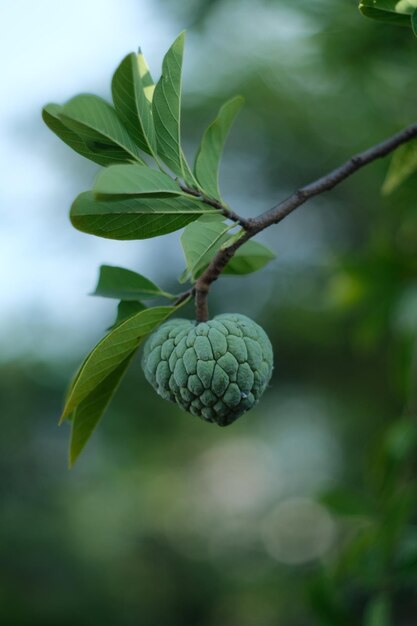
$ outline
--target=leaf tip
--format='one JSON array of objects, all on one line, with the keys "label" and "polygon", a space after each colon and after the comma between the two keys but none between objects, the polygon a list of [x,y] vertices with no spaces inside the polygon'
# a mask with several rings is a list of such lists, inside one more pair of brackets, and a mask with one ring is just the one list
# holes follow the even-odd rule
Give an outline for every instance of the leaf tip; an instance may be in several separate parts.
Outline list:
[{"label": "leaf tip", "polygon": [[48,112],[48,107],[52,106],[51,105],[51,103],[47,103],[42,107],[41,112],[43,119]]},{"label": "leaf tip", "polygon": [[187,30],[183,29],[175,40],[172,46],[173,49],[177,49],[182,52],[183,49],[185,44],[186,31]]},{"label": "leaf tip", "polygon": [[237,94],[234,98],[234,100],[242,107],[246,100],[245,98],[246,97],[241,94]]},{"label": "leaf tip", "polygon": [[68,470],[72,470],[79,455],[79,451],[77,452],[73,451],[71,446],[70,446],[68,454]]},{"label": "leaf tip", "polygon": [[411,15],[411,24],[413,33],[416,38],[417,36],[417,7]]},{"label": "leaf tip", "polygon": [[67,401],[63,409],[60,417],[58,422],[58,426],[61,426],[68,418],[70,414],[70,412],[68,412],[68,403]]}]

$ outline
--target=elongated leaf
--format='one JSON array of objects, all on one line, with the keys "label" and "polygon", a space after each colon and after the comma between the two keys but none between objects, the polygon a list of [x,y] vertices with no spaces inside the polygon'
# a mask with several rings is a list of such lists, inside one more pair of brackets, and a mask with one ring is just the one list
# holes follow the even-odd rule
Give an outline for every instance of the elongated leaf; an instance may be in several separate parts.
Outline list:
[{"label": "elongated leaf", "polygon": [[[234,275],[243,275],[252,273],[258,271],[264,267],[275,258],[274,252],[264,245],[251,240],[241,246],[223,270],[223,274]],[[223,233],[218,239],[214,241],[194,270],[194,278],[198,278],[207,267],[218,251],[236,238],[234,234],[231,238],[227,233]],[[181,278],[183,281],[189,275],[185,272]]]},{"label": "elongated leaf", "polygon": [[225,142],[233,121],[243,105],[244,99],[240,96],[236,96],[224,104],[220,109],[217,117],[210,125],[207,129],[203,137],[196,159],[194,170],[195,175],[202,188],[206,194],[214,198],[221,200],[218,182],[219,170],[220,162]]},{"label": "elongated leaf", "polygon": [[42,115],[43,119],[46,124],[59,138],[76,152],[84,157],[101,165],[106,166],[116,162],[120,162],[119,152],[114,159],[108,149],[102,150],[98,147],[94,150],[92,142],[88,143],[75,132],[66,126],[60,117],[62,110],[62,106],[52,103],[50,103],[43,108]]},{"label": "elongated leaf", "polygon": [[256,272],[264,267],[276,257],[273,251],[261,243],[251,240],[242,245],[237,251],[234,256],[226,266],[224,270],[224,274],[235,275],[242,275]]},{"label": "elongated leaf", "polygon": [[134,355],[134,351],[98,385],[87,396],[77,407],[71,415],[71,433],[69,451],[69,466],[72,467],[87,442],[91,436],[106,409],[118,386],[130,362]]},{"label": "elongated leaf", "polygon": [[64,406],[67,401],[78,378],[81,372],[87,357],[86,357],[82,363],[80,364],[75,373],[72,377],[68,386],[65,393],[64,400]]},{"label": "elongated leaf", "polygon": [[417,0],[360,0],[360,5],[372,7],[381,11],[385,11],[393,13],[400,13],[406,15],[411,15],[417,7]]},{"label": "elongated leaf", "polygon": [[417,2],[414,0],[361,0],[359,7],[360,12],[365,16],[384,22],[408,27],[411,26],[411,21],[409,17],[414,11],[417,6]]},{"label": "elongated leaf", "polygon": [[417,37],[417,9],[415,9],[411,16],[411,23],[413,32],[416,37]]},{"label": "elongated leaf", "polygon": [[143,86],[144,86],[145,94],[150,103],[152,101],[154,88],[155,86],[149,67],[140,47],[137,56],[137,61],[142,82]]},{"label": "elongated leaf", "polygon": [[215,215],[211,216],[203,216],[196,221],[188,225],[181,236],[181,241],[186,263],[186,269],[179,282],[185,282],[190,276],[193,280],[198,276],[199,272],[207,266],[213,256],[212,251],[219,249],[226,236],[227,232],[231,228],[230,224],[225,224],[223,215]]},{"label": "elongated leaf", "polygon": [[143,163],[139,149],[118,117],[115,110],[103,99],[91,94],[81,94],[71,99],[63,106],[60,116],[64,124],[80,136],[95,151],[105,152],[109,154],[113,162],[117,161],[121,162],[134,161]]},{"label": "elongated leaf", "polygon": [[222,245],[223,248],[232,246],[240,240],[245,236],[245,232],[243,228],[240,228],[239,230],[229,236],[228,237],[227,239]]},{"label": "elongated leaf", "polygon": [[107,335],[101,340],[84,361],[70,388],[60,422],[66,419],[72,420],[72,429],[70,447],[70,465],[73,464],[88,440],[105,410],[129,363],[143,339],[159,324],[177,309],[184,305],[186,301],[176,307],[163,307],[141,310],[122,321]]},{"label": "elongated leaf", "polygon": [[375,20],[390,24],[407,27],[411,25],[410,19],[407,15],[394,13],[377,9],[363,5],[360,5],[359,8],[363,16],[371,18]]},{"label": "elongated leaf", "polygon": [[79,195],[75,200],[71,208],[70,215],[71,221],[75,228],[83,232],[106,238],[124,240],[143,239],[163,235],[182,228],[202,215],[208,213],[213,213],[217,211],[196,200],[181,197],[175,198],[136,197],[125,199],[97,199],[92,192],[86,192]]},{"label": "elongated leaf", "polygon": [[395,152],[391,160],[385,180],[383,184],[382,191],[385,194],[389,194],[399,187],[407,178],[417,171],[417,140],[414,140],[399,147]]},{"label": "elongated leaf", "polygon": [[139,147],[147,153],[155,157],[157,150],[155,132],[152,114],[151,99],[148,97],[150,93],[148,81],[152,80],[147,66],[142,54],[137,55],[132,53],[125,57],[117,69],[112,80],[112,95],[115,108],[120,118],[125,125],[128,131]]},{"label": "elongated leaf", "polygon": [[412,14],[417,7],[417,0],[360,0],[360,7],[364,6],[377,9],[381,11],[390,12],[401,14]]},{"label": "elongated leaf", "polygon": [[172,179],[168,175],[144,165],[128,164],[114,165],[104,169],[97,176],[93,189],[96,194],[109,195],[132,195],[136,196],[147,195],[184,195],[177,182]]},{"label": "elongated leaf", "polygon": [[138,301],[144,299],[154,298],[160,296],[175,298],[170,294],[168,294],[162,290],[150,280],[138,273],[124,268],[105,265],[101,265],[98,283],[95,291],[93,295],[129,301]]},{"label": "elongated leaf", "polygon": [[137,313],[146,309],[146,306],[141,302],[135,301],[123,300],[119,302],[117,309],[117,314],[116,319],[114,323],[108,330],[110,330],[114,328],[122,322],[131,317]]},{"label": "elongated leaf", "polygon": [[176,39],[164,57],[161,77],[155,88],[152,101],[153,115],[155,127],[158,153],[160,157],[164,162],[176,175],[185,180],[188,184],[194,184],[195,180],[185,160],[181,146],[180,115],[181,117],[181,77],[185,35],[183,31]]},{"label": "elongated leaf", "polygon": [[61,421],[69,417],[72,413],[89,395],[96,388],[130,356],[135,352],[143,338],[148,334],[175,310],[175,307],[155,307],[139,312],[120,324],[104,337],[91,352],[85,361],[70,391],[61,417]]}]

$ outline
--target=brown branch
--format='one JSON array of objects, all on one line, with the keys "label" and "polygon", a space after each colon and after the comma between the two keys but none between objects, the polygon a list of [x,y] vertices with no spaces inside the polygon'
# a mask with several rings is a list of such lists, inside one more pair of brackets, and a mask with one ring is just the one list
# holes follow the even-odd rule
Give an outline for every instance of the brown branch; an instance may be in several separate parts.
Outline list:
[{"label": "brown branch", "polygon": [[196,318],[198,322],[208,320],[208,311],[207,298],[211,285],[220,275],[239,247],[254,236],[266,228],[281,221],[294,210],[311,198],[333,188],[347,178],[366,165],[380,158],[384,157],[402,145],[417,137],[417,124],[413,124],[384,141],[354,156],[342,165],[319,179],[299,189],[285,200],[254,218],[243,220],[238,216],[236,222],[242,225],[245,234],[226,249],[220,249],[210,264],[195,284]]},{"label": "brown branch", "polygon": [[200,199],[203,203],[215,208],[220,212],[228,219],[240,225],[245,228],[249,225],[249,220],[246,219],[239,215],[219,201],[215,199],[210,198],[204,195],[200,192],[191,188],[187,187],[183,185],[180,185],[182,190],[186,193]]},{"label": "brown branch", "polygon": [[224,249],[219,250],[215,257],[207,268],[198,279],[195,285],[196,318],[198,322],[205,321],[209,318],[207,298],[211,285],[220,275],[238,248],[252,236],[249,228],[242,237],[232,245]]},{"label": "brown branch", "polygon": [[287,199],[260,215],[255,221],[259,227],[257,232],[271,225],[279,222],[295,209],[311,198],[324,192],[330,190],[347,178],[366,165],[378,159],[386,156],[401,145],[417,137],[417,124],[413,124],[390,138],[365,151],[354,156],[342,165],[314,182],[298,190]]},{"label": "brown branch", "polygon": [[181,304],[187,300],[190,296],[194,296],[195,292],[195,288],[193,287],[192,287],[177,296],[173,304],[173,306],[177,306]]}]

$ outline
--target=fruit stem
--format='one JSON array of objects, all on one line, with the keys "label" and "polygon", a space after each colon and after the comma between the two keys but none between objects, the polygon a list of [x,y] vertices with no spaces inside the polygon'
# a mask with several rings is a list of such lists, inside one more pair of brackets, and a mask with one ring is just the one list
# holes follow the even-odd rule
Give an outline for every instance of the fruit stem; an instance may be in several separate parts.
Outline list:
[{"label": "fruit stem", "polygon": [[207,298],[208,294],[208,289],[204,290],[196,290],[195,295],[196,319],[198,323],[202,322],[206,322],[209,318],[208,302]]}]

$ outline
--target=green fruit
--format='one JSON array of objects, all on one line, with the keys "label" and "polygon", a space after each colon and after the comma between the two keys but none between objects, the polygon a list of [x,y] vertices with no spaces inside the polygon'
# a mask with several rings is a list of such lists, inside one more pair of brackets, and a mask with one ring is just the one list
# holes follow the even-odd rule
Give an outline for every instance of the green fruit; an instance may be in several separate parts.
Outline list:
[{"label": "green fruit", "polygon": [[146,378],[162,398],[176,403],[187,411],[209,422],[215,422],[221,426],[229,425],[258,402],[270,380],[273,366],[273,356],[272,347],[268,337],[262,328],[248,317],[238,314],[222,314],[207,322],[199,323],[184,319],[169,320],[159,327],[145,342],[142,364]]}]

